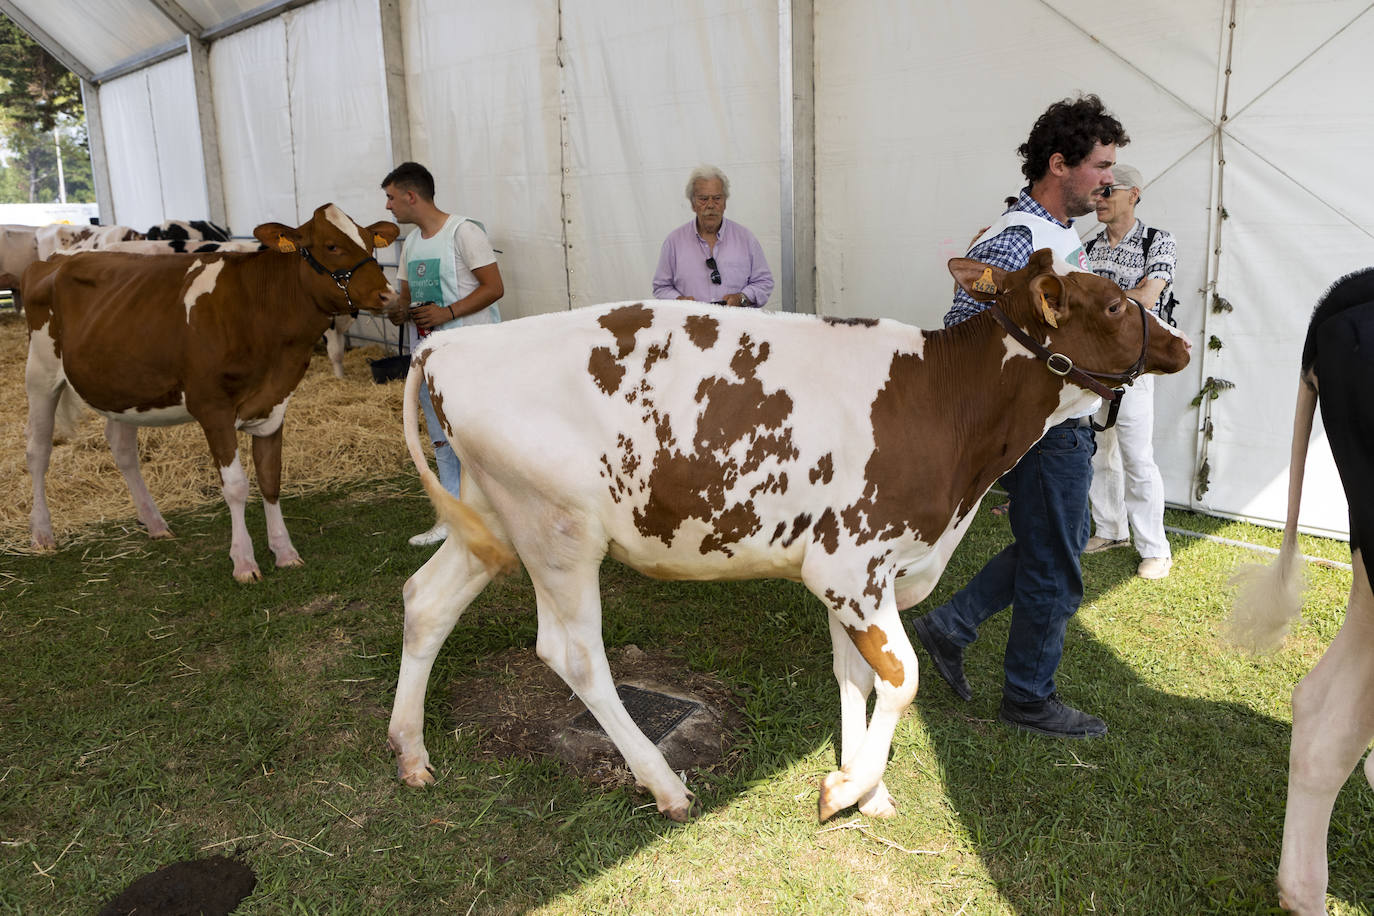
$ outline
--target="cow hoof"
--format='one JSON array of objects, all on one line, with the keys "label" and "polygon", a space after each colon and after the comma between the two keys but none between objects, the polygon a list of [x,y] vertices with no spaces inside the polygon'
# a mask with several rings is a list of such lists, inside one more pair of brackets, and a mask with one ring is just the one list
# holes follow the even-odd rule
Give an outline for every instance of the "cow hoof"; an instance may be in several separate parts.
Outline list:
[{"label": "cow hoof", "polygon": [[31,546],[33,550],[44,552],[56,551],[56,543],[54,538],[51,534],[41,535],[34,534],[31,538]]},{"label": "cow hoof", "polygon": [[293,553],[284,557],[278,557],[275,565],[279,568],[302,567],[305,565],[303,559],[297,554]]},{"label": "cow hoof", "polygon": [[250,583],[262,581],[262,575],[259,569],[255,565],[253,567],[241,570],[236,569],[234,573],[234,579],[241,583]]},{"label": "cow hoof", "polygon": [[860,803],[859,810],[863,815],[873,818],[887,819],[897,817],[898,811],[895,801],[880,783],[872,798]]},{"label": "cow hoof", "polygon": [[405,785],[412,788],[424,788],[435,783],[436,778],[432,769],[428,764],[407,772],[402,765],[398,764],[398,776]]},{"label": "cow hoof", "polygon": [[822,780],[818,800],[818,817],[820,822],[824,822],[839,812],[853,805],[855,800],[851,797],[847,798],[851,791],[848,783],[848,779],[843,771],[833,771]]},{"label": "cow hoof", "polygon": [[174,539],[175,535],[166,527],[156,530],[149,530],[148,535],[150,539],[158,540],[167,539]]},{"label": "cow hoof", "polygon": [[678,823],[686,823],[695,818],[700,816],[702,812],[702,805],[693,792],[686,792],[685,804],[659,808],[660,813],[671,820]]}]

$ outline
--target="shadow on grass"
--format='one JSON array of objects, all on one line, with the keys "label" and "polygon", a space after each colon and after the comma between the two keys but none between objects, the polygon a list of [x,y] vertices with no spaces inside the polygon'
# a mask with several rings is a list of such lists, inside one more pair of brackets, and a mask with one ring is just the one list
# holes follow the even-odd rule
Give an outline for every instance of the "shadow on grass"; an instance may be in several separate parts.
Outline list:
[{"label": "shadow on grass", "polygon": [[[1066,701],[1107,720],[1110,735],[1093,741],[1065,741],[1019,733],[997,722],[1009,612],[993,617],[967,653],[966,668],[976,694],[972,704],[961,703],[936,675],[928,674],[914,708],[931,735],[951,803],[1007,904],[1019,912],[1215,913],[1280,912],[1272,886],[1281,844],[1290,725],[1225,698],[1224,674],[1179,634],[1206,626],[1176,626],[1177,616],[1197,613],[1193,597],[1170,590],[1200,541],[1174,537],[1175,577],[1151,584],[1133,576],[1139,556],[1125,548],[1084,558],[1085,596],[1079,618],[1071,622],[1057,682]],[[1358,767],[1337,802],[1331,826],[1331,896],[1364,908],[1374,901],[1374,807]],[[982,526],[960,549],[936,592],[917,613],[943,602],[1003,544]],[[1153,646],[1126,658],[1108,640],[1124,626]],[[1222,578],[1211,598],[1213,609],[1225,599]],[[1229,692],[1252,692],[1240,678]],[[1213,684],[1196,669],[1216,671]]]}]

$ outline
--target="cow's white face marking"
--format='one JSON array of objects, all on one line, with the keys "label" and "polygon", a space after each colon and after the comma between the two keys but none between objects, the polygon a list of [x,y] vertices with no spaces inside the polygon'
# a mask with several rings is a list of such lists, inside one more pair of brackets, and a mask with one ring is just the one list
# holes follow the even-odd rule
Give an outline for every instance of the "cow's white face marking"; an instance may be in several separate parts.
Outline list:
[{"label": "cow's white face marking", "polygon": [[184,299],[188,324],[190,320],[190,313],[199,298],[214,289],[219,273],[223,268],[225,262],[221,260],[207,262],[197,259],[188,271],[188,275],[200,270],[188,287]]},{"label": "cow's white face marking", "polygon": [[365,241],[358,226],[335,205],[330,205],[325,212],[326,218],[342,232],[351,238],[365,251],[371,250],[371,246]]},{"label": "cow's white face marking", "polygon": [[281,403],[273,407],[266,417],[236,421],[235,427],[258,437],[273,435],[281,426],[284,419],[284,414],[290,399],[289,394]]}]

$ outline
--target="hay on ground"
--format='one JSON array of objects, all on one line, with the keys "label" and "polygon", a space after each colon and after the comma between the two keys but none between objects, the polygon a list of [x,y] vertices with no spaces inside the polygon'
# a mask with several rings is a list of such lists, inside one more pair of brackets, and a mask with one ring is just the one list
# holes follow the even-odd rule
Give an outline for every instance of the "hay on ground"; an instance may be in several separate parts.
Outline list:
[{"label": "hay on ground", "polygon": [[[351,349],[345,356],[345,379],[335,379],[321,347],[312,357],[309,369],[291,398],[284,425],[282,493],[284,499],[364,479],[391,475],[411,466],[402,435],[400,381],[378,386],[372,379],[366,360],[384,355],[378,346]],[[138,526],[129,494],[105,441],[103,419],[86,410],[73,438],[54,448],[47,478],[47,493],[54,531],[60,546],[95,527],[118,521]],[[0,552],[28,552],[32,490],[25,457],[26,394],[23,386],[28,334],[22,315],[0,314]],[[192,423],[170,427],[140,429],[139,450],[142,472],[153,498],[164,514],[222,501],[219,476],[199,425]],[[253,481],[251,436],[239,433],[239,456]]]}]

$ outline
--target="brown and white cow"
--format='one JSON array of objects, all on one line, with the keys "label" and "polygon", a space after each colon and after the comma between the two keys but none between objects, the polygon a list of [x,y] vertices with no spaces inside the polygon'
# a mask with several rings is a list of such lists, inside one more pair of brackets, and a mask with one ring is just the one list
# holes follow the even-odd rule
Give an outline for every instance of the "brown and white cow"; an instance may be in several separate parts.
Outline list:
[{"label": "brown and white cow", "polygon": [[[1097,396],[1053,371],[995,320],[992,308],[949,330],[925,331],[889,320],[836,321],[681,303],[631,301],[434,334],[417,350],[405,392],[405,436],[430,498],[453,534],[405,586],[405,639],[389,735],[402,780],[415,787],[434,781],[423,737],[423,701],[435,655],[464,608],[515,553],[529,571],[537,595],[538,653],[585,702],[665,815],[679,821],[692,815],[696,800],[628,715],[616,694],[601,638],[598,567],[607,554],[655,578],[696,580],[777,577],[802,581],[828,608],[842,715],[842,768],[824,778],[818,799],[821,820],[855,803],[868,816],[896,813],[881,778],[897,720],[917,692],[917,660],[897,614],[930,593],[988,488],[1054,423],[1088,412]],[[1133,303],[1109,280],[1069,269],[1044,249],[1012,274],[968,259],[951,260],[951,272],[973,296],[994,303],[1033,339],[1076,364],[1106,373],[1180,370],[1188,361],[1188,343]],[[446,495],[422,457],[416,425],[416,393],[423,374],[449,441],[463,462],[462,503]],[[877,688],[872,721],[865,723],[865,700]]]},{"label": "brown and white cow", "polygon": [[360,308],[377,309],[392,291],[372,252],[393,242],[399,227],[387,221],[361,228],[337,207],[328,203],[298,228],[270,222],[256,228],[255,236],[268,250],[250,253],[206,253],[151,257],[120,252],[86,252],[30,266],[23,281],[30,335],[26,382],[29,404],[27,459],[34,490],[30,537],[35,548],[55,548],[44,483],[50,455],[55,404],[67,384],[107,420],[106,436],[133,498],[139,518],[154,538],[171,536],[139,472],[136,441],[138,426],[198,422],[204,430],[233,520],[230,553],[237,581],[261,579],[244,519],[249,484],[237,454],[236,429],[254,435],[253,456],[267,521],[268,541],[279,566],[302,565],[286,530],[279,505],[282,422],[288,399],[307,368],[311,350],[333,316]]},{"label": "brown and white cow", "polygon": [[[1332,454],[1348,501],[1353,575],[1345,618],[1338,633],[1316,665],[1294,689],[1287,803],[1277,884],[1282,907],[1306,914],[1324,914],[1327,882],[1327,834],[1335,799],[1374,737],[1374,592],[1371,588],[1370,553],[1374,527],[1374,409],[1367,395],[1374,385],[1374,357],[1362,342],[1374,332],[1374,268],[1349,275],[1332,286],[1313,312],[1303,350],[1291,447],[1287,514],[1279,556],[1269,567],[1246,566],[1236,573],[1239,585],[1230,623],[1230,638],[1251,650],[1274,648],[1281,640],[1302,606],[1303,573],[1297,535],[1306,457],[1318,402]],[[1364,770],[1369,784],[1374,788],[1374,752],[1366,760]]]}]

